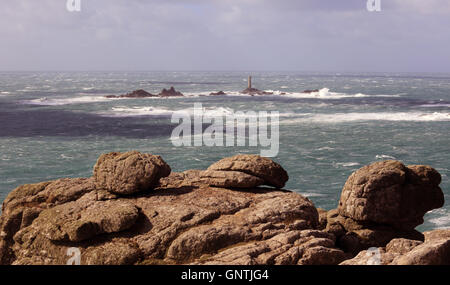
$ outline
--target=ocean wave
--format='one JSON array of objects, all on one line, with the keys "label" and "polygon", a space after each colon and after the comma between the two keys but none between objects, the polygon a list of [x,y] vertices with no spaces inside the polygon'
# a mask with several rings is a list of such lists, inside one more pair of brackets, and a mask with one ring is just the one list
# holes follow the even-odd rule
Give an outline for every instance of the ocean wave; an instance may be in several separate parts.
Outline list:
[{"label": "ocean wave", "polygon": [[[287,92],[283,95],[282,96],[293,98],[302,98],[306,99],[310,98],[329,99],[355,98],[370,97],[398,97],[401,95],[399,94],[387,95],[383,94],[375,95],[371,95],[360,93],[352,94],[337,92],[333,92],[328,88],[323,88],[318,91],[319,92],[303,93],[291,93]],[[280,90],[273,93],[276,94],[281,94]]]},{"label": "ocean wave", "polygon": [[347,162],[345,163],[335,163],[336,166],[349,167],[357,166],[361,164],[357,162]]},{"label": "ocean wave", "polygon": [[[137,107],[117,106],[112,108],[110,112],[103,112],[99,114],[107,117],[126,117],[149,116],[170,116],[174,114],[179,114],[183,115],[194,116],[198,111],[193,108],[189,108],[176,110],[172,110],[167,108],[161,107],[146,106],[144,107]],[[237,117],[255,117],[259,116],[259,112],[248,113],[248,111],[240,112],[234,110],[230,108],[224,107],[203,107],[201,113],[202,116],[211,118],[230,115],[233,115]],[[294,116],[296,113],[279,113],[279,116],[283,117]],[[267,112],[266,115],[267,117],[271,117],[275,116],[275,113]]]},{"label": "ocean wave", "polygon": [[438,112],[429,113],[421,112],[390,112],[368,113],[356,113],[351,113],[318,114],[309,113],[305,114],[297,114],[302,117],[286,120],[282,123],[287,124],[295,124],[304,122],[321,123],[344,123],[349,122],[372,121],[402,121],[415,122],[450,121],[450,113]]},{"label": "ocean wave", "polygon": [[446,108],[444,107],[450,108],[450,103],[427,103],[429,104],[425,104],[419,105],[419,107],[428,108]]},{"label": "ocean wave", "polygon": [[109,99],[102,96],[80,96],[82,97],[66,98],[49,98],[45,97],[31,100],[23,101],[24,104],[36,105],[55,106],[74,104],[81,104],[92,103],[109,101]]},{"label": "ocean wave", "polygon": [[[375,95],[370,95],[361,93],[351,94],[337,92],[333,92],[328,88],[323,88],[315,92],[308,93],[300,92],[289,92],[277,90],[267,89],[262,91],[273,94],[266,94],[260,96],[278,96],[290,98],[309,99],[315,98],[322,99],[337,99],[346,98],[377,97],[399,97],[402,95],[400,94],[387,95],[383,94]],[[194,92],[188,92],[183,94],[187,97],[193,97],[212,96],[216,97],[216,95],[210,95],[211,93],[215,93],[220,90],[210,90],[212,91]],[[249,97],[253,95],[251,95],[242,93],[239,91],[223,91],[227,94],[222,96],[240,96]],[[290,88],[287,86],[281,86],[281,89],[285,89]]]},{"label": "ocean wave", "polygon": [[391,160],[395,160],[397,159],[393,156],[387,155],[381,154],[383,155],[376,155],[375,158],[378,159],[387,160],[387,159]]},{"label": "ocean wave", "polygon": [[436,217],[434,217],[428,220],[431,223],[435,225],[438,229],[441,228],[450,228],[450,215],[447,209],[436,209],[429,212],[429,213]]}]

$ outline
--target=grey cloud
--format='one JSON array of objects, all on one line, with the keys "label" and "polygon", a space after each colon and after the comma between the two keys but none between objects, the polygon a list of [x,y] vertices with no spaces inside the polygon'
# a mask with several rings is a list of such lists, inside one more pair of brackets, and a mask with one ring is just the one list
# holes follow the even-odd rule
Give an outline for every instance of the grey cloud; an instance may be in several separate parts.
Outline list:
[{"label": "grey cloud", "polygon": [[450,23],[448,1],[382,0],[382,12],[370,13],[365,8],[365,0],[334,1],[240,0],[113,0],[82,0],[82,12],[70,13],[65,10],[65,0],[16,0],[2,2],[0,12],[0,55],[1,69],[10,70],[107,70],[206,70],[255,69],[344,71],[349,70],[382,71],[449,71],[447,64],[450,60],[447,50],[450,44],[447,29]]}]

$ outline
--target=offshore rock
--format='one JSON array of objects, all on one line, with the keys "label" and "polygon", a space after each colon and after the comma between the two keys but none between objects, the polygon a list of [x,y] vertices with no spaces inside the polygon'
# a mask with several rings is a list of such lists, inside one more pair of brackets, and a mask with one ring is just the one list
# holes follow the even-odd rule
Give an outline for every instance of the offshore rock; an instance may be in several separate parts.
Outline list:
[{"label": "offshore rock", "polygon": [[152,94],[144,90],[140,89],[129,93],[121,95],[116,96],[114,95],[109,95],[105,97],[107,98],[144,98],[153,97],[157,97],[157,95]]},{"label": "offshore rock", "polygon": [[175,90],[174,87],[169,88],[168,90],[164,88],[158,95],[158,96],[163,97],[178,97],[185,96],[180,92]]}]

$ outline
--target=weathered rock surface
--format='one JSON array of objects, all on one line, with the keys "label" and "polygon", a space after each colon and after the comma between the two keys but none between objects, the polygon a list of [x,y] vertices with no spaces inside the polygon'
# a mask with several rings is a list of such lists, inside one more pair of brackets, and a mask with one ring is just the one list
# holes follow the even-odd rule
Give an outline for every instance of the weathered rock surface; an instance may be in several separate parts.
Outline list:
[{"label": "weathered rock surface", "polygon": [[345,251],[356,255],[361,251],[373,247],[385,247],[392,239],[401,238],[419,241],[424,241],[424,235],[413,229],[423,222],[423,216],[430,210],[441,207],[444,203],[443,193],[439,186],[441,179],[440,174],[431,167],[415,165],[407,167],[398,161],[389,160],[374,163],[358,170],[349,177],[343,188],[338,208],[327,212],[327,224],[324,230],[335,235],[337,239],[337,245]]},{"label": "weathered rock surface", "polygon": [[[382,265],[450,265],[450,230],[433,230],[435,231],[425,232],[425,242],[405,239],[394,239],[391,241],[384,247],[376,248],[370,252],[378,252],[376,259],[377,264]],[[341,263],[343,265],[365,265],[374,261],[374,257],[367,251],[361,251],[357,256],[352,259],[347,260]]]},{"label": "weathered rock surface", "polygon": [[[170,167],[158,156],[135,152],[102,154],[94,168],[94,176],[90,178],[65,179],[21,186],[11,192],[4,201],[0,218],[0,264],[67,264],[74,248],[81,252],[81,264],[253,264],[313,265],[328,264],[373,264],[373,251],[362,251],[367,248],[377,246],[382,264],[449,264],[450,230],[440,230],[421,234],[409,228],[400,230],[396,224],[381,224],[371,220],[357,220],[340,214],[339,210],[318,210],[310,200],[297,193],[279,189],[258,187],[263,184],[282,188],[288,179],[286,171],[276,162],[254,155],[240,155],[223,159],[204,170],[189,170],[181,173],[171,172]],[[406,185],[414,185],[415,198],[421,198],[419,185],[425,186],[421,191],[436,191],[441,178],[431,167],[415,166],[405,172]],[[375,176],[385,173],[396,173],[389,164],[385,171],[374,171]],[[380,182],[377,186],[382,192],[386,184]],[[371,175],[366,175],[367,181],[376,181]],[[418,210],[414,210],[414,220],[418,217]],[[375,184],[369,184],[372,192]],[[371,204],[377,200],[367,199]],[[359,211],[350,209],[351,214]]]},{"label": "weathered rock surface", "polygon": [[349,252],[355,255],[359,252],[368,248],[385,246],[390,240],[397,238],[405,238],[423,241],[425,236],[416,230],[400,230],[388,225],[372,223],[373,222],[361,222],[339,215],[337,209],[328,211],[326,219],[327,219],[327,224],[324,231],[334,234],[337,240],[337,245],[346,252]]},{"label": "weathered rock surface", "polygon": [[207,170],[232,171],[237,171],[246,173],[260,178],[264,180],[264,184],[280,188],[284,187],[289,178],[287,172],[278,164],[267,158],[262,157],[257,155],[236,155],[236,156],[225,158],[211,165]]},{"label": "weathered rock surface", "polygon": [[374,163],[364,167],[353,173],[347,181],[342,191],[338,209],[340,215],[351,218],[358,221],[390,225],[395,228],[407,230],[410,230],[423,223],[423,217],[425,213],[433,209],[442,207],[444,203],[444,196],[442,191],[438,186],[441,180],[440,174],[435,170],[427,166],[409,166],[407,167],[398,161],[389,160]]},{"label": "weathered rock surface", "polygon": [[158,184],[161,177],[168,176],[171,171],[170,167],[164,162],[160,156],[144,154],[135,151],[124,153],[115,152],[101,155],[94,167],[94,178],[97,189],[105,189],[112,193],[127,195],[139,192],[151,190],[154,186]]},{"label": "weathered rock surface", "polygon": [[243,172],[235,171],[223,171],[207,170],[200,173],[201,181],[207,185],[212,186],[227,188],[253,188],[264,184],[264,180],[255,176],[247,174]]}]

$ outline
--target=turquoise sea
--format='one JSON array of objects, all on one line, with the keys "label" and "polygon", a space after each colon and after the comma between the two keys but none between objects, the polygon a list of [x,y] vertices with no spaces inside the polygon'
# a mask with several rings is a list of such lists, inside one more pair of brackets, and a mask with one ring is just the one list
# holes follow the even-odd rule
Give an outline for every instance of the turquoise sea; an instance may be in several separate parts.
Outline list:
[{"label": "turquoise sea", "polygon": [[[237,111],[278,111],[280,115],[280,142],[279,153],[274,159],[288,171],[290,178],[285,188],[307,195],[319,208],[331,209],[336,208],[342,187],[350,174],[357,169],[374,161],[386,159],[398,159],[407,164],[429,164],[441,173],[443,180],[441,185],[447,201],[443,208],[429,212],[419,230],[450,227],[450,74],[372,73],[254,72],[1,72],[0,76],[0,202],[13,189],[22,184],[49,180],[65,177],[88,177],[98,156],[105,152],[135,150],[161,155],[176,172],[191,169],[203,169],[221,158],[239,153],[260,153],[260,147],[209,147],[205,146],[175,147],[169,138],[175,125],[169,121],[173,113],[191,111],[195,103],[201,103],[208,112],[225,115]],[[105,95],[117,95],[140,89],[155,93],[172,85],[187,96],[181,98],[105,99]],[[239,93],[246,87],[248,74],[253,75],[253,84],[257,89],[272,91],[275,95],[249,96]],[[228,96],[207,96],[210,92],[226,91]],[[321,90],[311,94],[301,93],[308,88]]]}]

